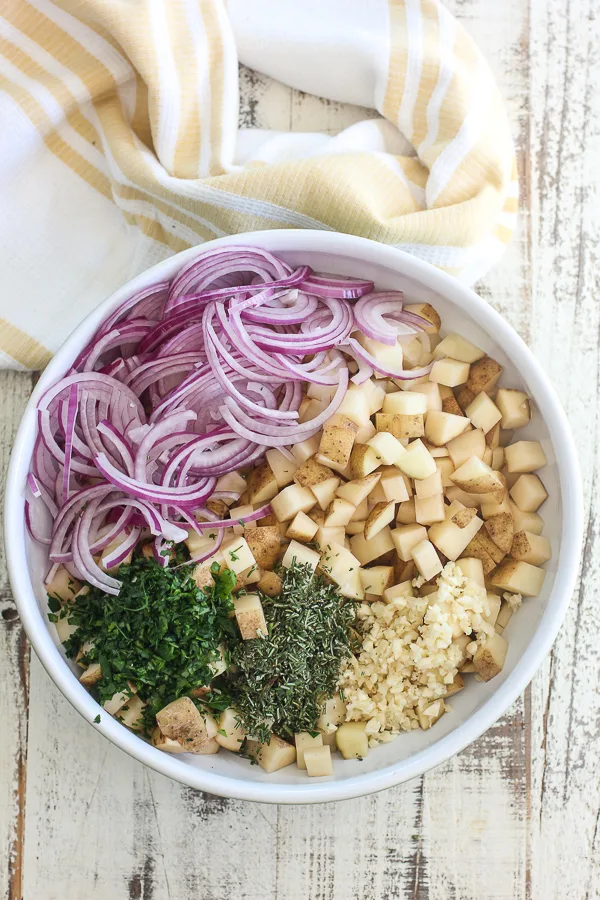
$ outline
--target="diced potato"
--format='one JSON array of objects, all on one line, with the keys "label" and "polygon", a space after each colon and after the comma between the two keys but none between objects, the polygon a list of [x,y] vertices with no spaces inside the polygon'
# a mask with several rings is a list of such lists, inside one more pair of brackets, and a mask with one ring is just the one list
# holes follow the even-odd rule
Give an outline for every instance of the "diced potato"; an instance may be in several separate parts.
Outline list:
[{"label": "diced potato", "polygon": [[314,573],[320,559],[319,553],[292,539],[287,549],[282,560],[282,566],[286,568],[290,568],[295,561],[298,564],[308,564]]},{"label": "diced potato", "polygon": [[343,526],[333,526],[331,527],[319,527],[315,540],[316,545],[322,550],[326,549],[330,544],[337,544],[344,547],[345,535],[345,530]]},{"label": "diced potato", "polygon": [[[442,396],[442,412],[448,413],[452,415],[465,417],[465,413],[461,408],[456,399],[452,390],[452,389],[445,387],[443,388],[449,392],[446,396]],[[467,423],[465,423],[466,428]]]},{"label": "diced potato", "polygon": [[315,457],[311,457],[303,462],[297,469],[293,477],[294,482],[302,487],[311,488],[316,485],[335,477],[333,472],[329,467],[318,462]]},{"label": "diced potato", "polygon": [[392,434],[385,432],[379,432],[369,440],[368,444],[376,453],[380,463],[384,465],[395,465],[398,461],[406,452],[405,448]]},{"label": "diced potato", "polygon": [[326,480],[314,485],[310,489],[316,498],[322,510],[326,510],[330,505],[340,485],[341,479],[335,476]]},{"label": "diced potato", "polygon": [[283,488],[293,481],[293,477],[298,466],[298,462],[290,459],[277,448],[271,448],[266,451],[266,459],[275,477],[279,489]]},{"label": "diced potato", "polygon": [[246,640],[266,637],[268,632],[267,626],[261,601],[258,594],[247,594],[233,599],[235,615],[242,639]]},{"label": "diced potato", "polygon": [[502,634],[513,615],[514,611],[510,604],[503,600],[501,604],[499,613],[495,623],[495,629],[498,634]]},{"label": "diced potato", "polygon": [[505,553],[509,553],[513,542],[514,528],[513,516],[508,513],[501,513],[486,520],[485,524],[485,528],[489,536],[496,545]]},{"label": "diced potato", "polygon": [[443,494],[437,494],[425,499],[415,497],[415,511],[416,521],[423,525],[430,525],[444,520],[445,516],[445,507],[443,498]]},{"label": "diced potato", "polygon": [[525,531],[521,531],[514,535],[512,546],[510,549],[511,556],[516,560],[521,560],[534,566],[540,566],[552,557],[550,542],[544,535],[538,535]]},{"label": "diced potato", "polygon": [[[500,442],[501,430],[500,423],[498,422],[487,431],[486,430],[485,437],[486,445],[493,450],[498,448]],[[486,397],[489,395],[485,395]]]},{"label": "diced potato", "polygon": [[394,575],[394,571],[392,566],[374,566],[370,568],[359,568],[359,575],[363,589],[367,593],[379,596],[382,596],[392,583]]},{"label": "diced potato", "polygon": [[377,432],[375,425],[370,420],[358,428],[355,437],[355,443],[366,444],[370,438],[374,436]]},{"label": "diced potato", "polygon": [[370,399],[368,389],[366,391],[363,385],[350,385],[336,414],[342,415],[354,422],[359,427],[367,422],[370,416]]},{"label": "diced potato", "polygon": [[350,521],[345,527],[346,535],[351,535],[364,534],[364,529],[366,518],[364,520]]},{"label": "diced potato", "polygon": [[437,468],[436,462],[436,472],[424,479],[415,481],[415,491],[416,495],[419,500],[425,500],[434,496],[443,494],[442,478],[440,472]]},{"label": "diced potato", "polygon": [[538,469],[547,465],[547,459],[541,444],[537,441],[519,441],[504,448],[504,453],[506,462],[506,466],[509,473],[531,473]]},{"label": "diced potato", "polygon": [[90,687],[99,682],[102,677],[102,671],[99,663],[92,663],[87,666],[82,674],[79,678],[80,682],[86,687]]},{"label": "diced potato", "polygon": [[397,462],[397,466],[407,475],[415,479],[425,479],[437,471],[435,461],[421,440],[417,439],[409,444],[406,451]]},{"label": "diced potato", "polygon": [[461,528],[450,520],[446,519],[442,522],[431,525],[428,531],[429,540],[450,560],[457,560],[463,553],[484,523],[479,517],[475,516],[465,527]]},{"label": "diced potato", "polygon": [[178,742],[184,748],[185,752],[198,753],[216,736],[218,728],[216,720],[211,716],[203,716],[189,697],[181,697],[167,705],[156,714],[157,723],[162,735]]},{"label": "diced potato", "polygon": [[356,510],[353,504],[348,501],[335,496],[327,510],[326,518],[324,524],[325,527],[346,526],[352,518]]},{"label": "diced potato", "polygon": [[[462,529],[467,527],[477,515],[476,509],[468,507],[462,507],[462,504],[458,504],[458,501],[454,501],[446,511],[446,518],[450,519],[457,526]],[[456,505],[460,507],[457,509],[452,509]]]},{"label": "diced potato", "polygon": [[299,464],[303,463],[307,459],[314,456],[318,451],[320,440],[320,433],[302,441],[289,448]]},{"label": "diced potato", "polygon": [[236,709],[229,707],[221,713],[218,722],[218,731],[214,738],[218,744],[224,748],[233,752],[239,751],[247,733],[241,722],[239,713]]},{"label": "diced potato", "polygon": [[82,584],[78,581],[72,578],[68,571],[61,565],[57,570],[51,582],[45,586],[45,590],[49,595],[58,599],[62,603],[71,601],[74,597],[82,588]]},{"label": "diced potato", "polygon": [[367,518],[364,529],[364,534],[365,540],[369,541],[374,537],[387,525],[394,520],[395,510],[395,505],[393,501],[387,502],[377,503]]},{"label": "diced potato", "polygon": [[493,453],[490,447],[486,445],[486,449],[482,458],[485,464],[491,467],[493,457]]},{"label": "diced potato", "polygon": [[491,465],[493,469],[498,470],[502,469],[505,463],[505,451],[503,447],[498,447],[493,449],[492,456],[492,461]]},{"label": "diced potato", "polygon": [[176,754],[190,752],[177,741],[171,739],[162,734],[161,729],[157,726],[152,730],[151,740],[152,746],[163,751]]},{"label": "diced potato", "polygon": [[258,763],[265,772],[270,774],[294,763],[296,759],[296,748],[275,735],[271,733],[269,743],[247,742],[250,747],[250,751]]},{"label": "diced potato", "polygon": [[386,553],[394,549],[394,544],[389,527],[384,527],[379,533],[367,541],[364,534],[354,535],[350,540],[350,544],[352,552],[359,561],[362,566],[364,566]]},{"label": "diced potato", "polygon": [[246,541],[254,558],[256,565],[262,569],[272,569],[277,561],[279,555],[280,545],[280,531],[277,525],[270,526],[260,526],[245,533]]},{"label": "diced potato", "polygon": [[286,537],[290,539],[308,543],[312,541],[318,530],[318,525],[314,522],[303,512],[299,512],[295,517],[287,529],[286,533]]},{"label": "diced potato", "polygon": [[461,674],[457,673],[454,678],[453,682],[447,686],[445,697],[449,697],[459,692],[465,687],[465,683],[463,678]]},{"label": "diced potato", "polygon": [[421,729],[427,730],[438,721],[445,711],[444,701],[441,699],[434,701],[426,700],[419,703],[415,710]]},{"label": "diced potato", "polygon": [[396,521],[402,525],[406,525],[416,523],[415,501],[413,497],[407,501],[400,502],[397,512]]},{"label": "diced potato", "polygon": [[485,575],[488,575],[502,560],[506,554],[493,542],[484,529],[480,529],[465,548],[465,555],[479,558],[482,562]]},{"label": "diced potato", "polygon": [[234,471],[220,476],[217,481],[215,487],[215,491],[224,491],[242,494],[246,489],[246,480],[238,472]]},{"label": "diced potato", "polygon": [[481,515],[486,520],[501,514],[512,514],[508,493],[507,492],[500,503],[493,499],[487,499],[487,495],[480,495],[481,499]]},{"label": "diced potato", "polygon": [[428,540],[423,540],[411,548],[411,556],[420,574],[428,581],[441,572],[443,567],[435,548],[433,544]]},{"label": "diced potato", "polygon": [[515,532],[523,531],[527,531],[537,535],[542,533],[544,525],[544,521],[541,516],[534,512],[525,512],[520,510],[513,501],[509,501],[510,505],[510,511],[513,517]]},{"label": "diced potato", "polygon": [[423,326],[426,333],[431,334],[439,332],[441,325],[441,319],[435,308],[428,303],[418,303],[405,306],[405,310],[414,314],[427,321],[429,325]]},{"label": "diced potato", "polygon": [[407,415],[399,414],[378,413],[376,416],[376,427],[378,433],[388,433],[400,440],[406,438],[420,437],[424,435],[424,418],[422,414]]},{"label": "diced potato", "polygon": [[274,497],[271,502],[271,508],[278,521],[283,522],[293,519],[299,511],[308,512],[316,503],[316,497],[312,490],[296,484],[291,484]]},{"label": "diced potato", "polygon": [[438,359],[433,365],[429,377],[430,381],[439,384],[454,387],[465,383],[469,377],[469,372],[470,368],[469,364],[447,357],[442,359]]},{"label": "diced potato", "polygon": [[431,410],[427,415],[425,426],[425,437],[427,441],[436,446],[441,446],[446,444],[464,432],[468,425],[467,417],[455,415],[447,412]]},{"label": "diced potato", "polygon": [[433,352],[436,358],[449,357],[470,364],[475,362],[485,356],[485,352],[460,335],[454,333],[450,333],[437,345]]},{"label": "diced potato", "polygon": [[476,456],[482,459],[486,449],[485,436],[484,432],[480,428],[465,432],[447,443],[448,452],[455,468],[459,467],[471,457]]},{"label": "diced potato", "polygon": [[456,500],[468,507],[479,508],[483,499],[481,498],[489,495],[478,495],[469,493],[454,485],[446,488],[445,494],[448,500],[452,501]]},{"label": "diced potato", "polygon": [[250,503],[257,506],[268,502],[276,496],[279,489],[277,481],[268,463],[266,462],[258,466],[249,473],[246,484],[248,495],[248,499]]},{"label": "diced potato", "polygon": [[457,559],[456,565],[465,577],[474,581],[482,587],[485,587],[485,581],[482,564],[480,559],[469,557]]},{"label": "diced potato", "polygon": [[492,401],[488,394],[482,391],[469,405],[465,411],[466,415],[471,421],[474,427],[482,430],[487,434],[496,424],[500,422],[502,415],[496,404]]},{"label": "diced potato", "polygon": [[464,384],[455,391],[455,397],[459,406],[464,412],[476,396],[477,395]]},{"label": "diced potato", "polygon": [[361,386],[367,398],[369,415],[373,415],[381,410],[384,400],[386,392],[384,385],[380,381],[376,381],[372,379],[368,379]]},{"label": "diced potato", "polygon": [[474,455],[454,471],[450,477],[455,484],[469,493],[486,494],[498,490],[503,490],[504,485],[497,473],[479,457]]},{"label": "diced potato", "polygon": [[501,672],[504,666],[508,648],[507,641],[499,634],[497,633],[488,637],[485,644],[478,648],[473,658],[473,664],[476,672],[482,680],[487,682]]},{"label": "diced potato", "polygon": [[240,524],[239,520],[248,515],[251,515],[254,510],[252,505],[249,504],[242,506],[230,508],[230,519],[235,523],[233,526],[233,533],[236,535],[243,535],[246,530],[258,527],[256,521],[252,521]]},{"label": "diced potato", "polygon": [[537,475],[531,474],[521,474],[510,490],[510,496],[517,506],[522,512],[536,512],[546,499],[548,495],[543,484]]},{"label": "diced potato", "polygon": [[384,414],[389,414],[409,416],[422,415],[427,411],[427,395],[416,392],[408,392],[398,391],[398,392],[386,395],[383,401],[382,410]]},{"label": "diced potato", "polygon": [[345,468],[349,461],[358,428],[356,422],[341,414],[337,414],[324,425],[317,458],[322,462]]},{"label": "diced potato", "polygon": [[366,733],[366,722],[346,722],[340,725],[336,733],[336,744],[344,759],[364,759],[368,754],[368,737]]},{"label": "diced potato", "polygon": [[501,606],[501,597],[497,594],[487,591],[487,599],[490,612],[484,619],[491,625],[495,625]]},{"label": "diced potato", "polygon": [[339,486],[336,491],[336,495],[348,501],[358,508],[360,505],[368,496],[380,480],[380,473],[373,473],[359,479],[356,479]]},{"label": "diced potato", "polygon": [[416,523],[402,526],[391,531],[391,536],[394,546],[399,557],[402,561],[406,562],[412,559],[411,552],[413,547],[419,543],[427,539],[427,530],[423,525]]},{"label": "diced potato", "polygon": [[368,445],[360,444],[355,444],[352,450],[349,464],[352,477],[353,480],[363,478],[376,470],[381,462],[376,451]]},{"label": "diced potato", "polygon": [[[390,469],[382,471],[381,479],[377,487],[381,489],[385,501],[403,502],[409,499],[409,495],[406,483],[406,477],[396,467],[391,467]],[[418,482],[422,484],[425,482]]]},{"label": "diced potato", "polygon": [[390,587],[384,590],[383,595],[385,602],[390,603],[398,600],[404,597],[410,597],[414,596],[414,593],[411,580],[406,580]]},{"label": "diced potato", "polygon": [[309,732],[300,732],[294,736],[296,752],[296,761],[298,769],[306,769],[304,754],[308,750],[323,747],[323,740],[321,734],[317,734],[313,737]]},{"label": "diced potato", "polygon": [[321,777],[333,775],[333,767],[331,755],[331,750],[329,746],[324,746],[317,748],[309,749],[305,751],[305,766],[307,773],[310,777]]},{"label": "diced potato", "polygon": [[317,721],[317,729],[322,733],[331,733],[340,725],[344,722],[346,715],[346,704],[338,693],[334,697],[330,698],[325,702],[322,713]]},{"label": "diced potato", "polygon": [[449,476],[454,472],[455,467],[450,457],[445,457],[441,458],[436,458],[436,467],[440,475],[442,482],[442,487],[443,489],[454,485]]},{"label": "diced potato", "polygon": [[466,382],[466,387],[476,395],[483,391],[489,393],[495,386],[504,368],[492,358],[486,356],[472,364],[468,378]]},{"label": "diced potato", "polygon": [[261,576],[256,586],[266,595],[270,597],[280,596],[279,595],[282,589],[282,580],[277,573],[269,571],[261,572]]},{"label": "diced potato", "polygon": [[365,336],[364,334],[359,333],[355,335],[358,341],[380,366],[379,370],[374,363],[373,368],[377,374],[378,372],[385,373],[388,369],[402,368],[403,362],[403,355],[402,348],[399,343],[392,345],[383,344]]},{"label": "diced potato", "polygon": [[225,566],[237,574],[257,564],[256,560],[245,538],[236,536],[225,544],[221,550]]},{"label": "diced potato", "polygon": [[321,414],[328,404],[324,401],[305,398],[301,403],[299,409],[298,423],[303,423],[312,419]]},{"label": "diced potato", "polygon": [[501,426],[505,429],[515,429],[525,426],[530,421],[531,415],[531,411],[530,402],[525,392],[515,390],[500,388],[496,396],[496,403],[502,414]]}]

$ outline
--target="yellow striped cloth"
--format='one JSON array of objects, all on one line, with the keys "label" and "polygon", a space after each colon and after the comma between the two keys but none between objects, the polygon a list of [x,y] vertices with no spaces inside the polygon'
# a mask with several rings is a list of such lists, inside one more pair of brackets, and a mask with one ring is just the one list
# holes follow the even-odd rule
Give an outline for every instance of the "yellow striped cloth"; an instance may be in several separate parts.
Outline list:
[{"label": "yellow striped cloth", "polygon": [[[225,234],[268,228],[313,228],[351,232],[403,248],[473,283],[499,256],[511,236],[517,207],[516,165],[506,112],[489,68],[468,34],[436,0],[193,0],[5,0],[0,7],[0,243],[4,284],[0,298],[0,366],[41,368],[75,325],[100,301],[130,277],[169,254]],[[338,101],[375,108],[381,116],[356,124],[337,135],[283,133],[238,127],[238,60],[291,86]]]}]

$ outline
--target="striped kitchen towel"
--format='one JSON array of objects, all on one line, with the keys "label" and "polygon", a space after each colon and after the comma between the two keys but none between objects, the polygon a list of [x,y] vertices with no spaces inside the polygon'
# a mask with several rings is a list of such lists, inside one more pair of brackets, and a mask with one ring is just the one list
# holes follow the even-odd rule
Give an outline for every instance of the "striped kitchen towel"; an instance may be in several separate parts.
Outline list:
[{"label": "striped kitchen towel", "polygon": [[[0,365],[21,368],[42,368],[70,331],[100,301],[129,278],[169,254],[222,235],[266,228],[312,228],[350,232],[400,247],[472,283],[497,259],[511,236],[517,207],[517,172],[507,115],[489,67],[467,33],[437,0],[190,0],[5,0],[0,7],[0,249],[2,276],[0,296]],[[238,61],[293,87],[334,100],[375,109],[381,116],[358,122],[335,136],[238,128]]]}]

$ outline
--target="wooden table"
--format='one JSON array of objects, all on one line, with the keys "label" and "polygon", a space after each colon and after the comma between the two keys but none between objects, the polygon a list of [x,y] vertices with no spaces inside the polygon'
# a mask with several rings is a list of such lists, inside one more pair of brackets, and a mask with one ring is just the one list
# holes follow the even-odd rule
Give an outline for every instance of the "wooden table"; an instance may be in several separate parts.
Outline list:
[{"label": "wooden table", "polygon": [[[286,808],[225,800],[193,791],[142,767],[85,725],[48,678],[28,646],[12,601],[3,560],[0,567],[0,746],[0,896],[12,900],[196,900],[393,900],[589,900],[600,897],[600,782],[598,758],[600,731],[600,572],[598,452],[599,296],[600,50],[600,19],[596,0],[455,0],[450,4],[490,59],[508,104],[517,145],[521,177],[520,231],[503,260],[478,288],[531,345],[553,381],[566,408],[580,452],[586,496],[587,531],[581,577],[559,640],[529,689],[495,727],[455,759],[407,785],[364,799],[317,807]],[[244,70],[242,124],[334,132],[367,113],[302,95]],[[28,374],[5,373],[1,375],[0,456],[3,469],[32,382]]]}]

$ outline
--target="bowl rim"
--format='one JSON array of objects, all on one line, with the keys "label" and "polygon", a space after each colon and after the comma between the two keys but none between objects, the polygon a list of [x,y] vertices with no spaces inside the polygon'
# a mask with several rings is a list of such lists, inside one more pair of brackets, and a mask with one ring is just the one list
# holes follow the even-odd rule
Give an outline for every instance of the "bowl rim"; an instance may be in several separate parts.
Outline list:
[{"label": "bowl rim", "polygon": [[[540,363],[507,321],[472,290],[447,273],[397,248],[357,236],[316,230],[277,229],[223,237],[193,247],[165,259],[136,276],[108,297],[74,329],[42,374],[27,404],[13,446],[6,482],[4,518],[6,552],[9,578],[18,611],[32,646],[48,674],[74,708],[104,736],[135,759],[188,786],[228,798],[268,803],[299,804],[344,800],[374,793],[418,776],[463,750],[499,719],[530,682],[554,642],[572,596],[578,572],[583,533],[583,502],[579,464],[570,426],[556,394]],[[559,563],[547,606],[527,649],[507,678],[487,700],[451,732],[420,751],[372,773],[361,774],[339,781],[322,781],[288,785],[248,779],[234,779],[190,765],[151,746],[106,713],[97,725],[93,720],[102,709],[76,679],[53,640],[36,599],[27,563],[22,493],[36,427],[35,404],[47,387],[65,372],[65,363],[93,332],[111,308],[151,281],[169,277],[190,259],[217,246],[250,244],[261,247],[262,243],[272,252],[322,252],[361,258],[385,268],[400,269],[405,277],[414,278],[454,303],[497,340],[527,382],[538,407],[542,409],[555,454],[562,501],[561,548]]]}]

